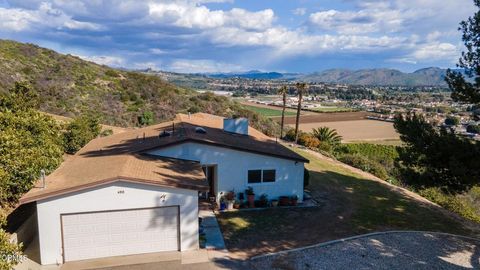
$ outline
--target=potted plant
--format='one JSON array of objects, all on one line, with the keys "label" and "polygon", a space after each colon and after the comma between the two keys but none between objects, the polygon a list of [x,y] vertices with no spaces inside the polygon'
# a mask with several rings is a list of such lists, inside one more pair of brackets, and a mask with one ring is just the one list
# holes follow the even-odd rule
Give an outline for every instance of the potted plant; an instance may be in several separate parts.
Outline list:
[{"label": "potted plant", "polygon": [[291,197],[291,204],[292,206],[296,206],[297,205],[298,197],[299,196],[295,195]]},{"label": "potted plant", "polygon": [[247,193],[247,198],[249,205],[250,208],[254,208],[255,206],[255,194],[252,187],[248,187],[245,191],[246,195]]},{"label": "potted plant", "polygon": [[227,205],[227,210],[233,210],[234,206],[235,198],[235,192],[233,191],[228,192],[225,196],[225,197]]},{"label": "potted plant", "polygon": [[279,202],[277,199],[273,199],[272,201],[271,199],[271,203],[272,207],[277,207]]},{"label": "potted plant", "polygon": [[260,207],[267,207],[268,205],[268,196],[267,194],[263,194],[260,196],[259,203]]},{"label": "potted plant", "polygon": [[279,199],[279,205],[282,206],[286,206],[290,205],[290,198],[287,196],[280,196]]},{"label": "potted plant", "polygon": [[226,209],[226,205],[224,196],[223,195],[220,199],[220,211],[224,211]]},{"label": "potted plant", "polygon": [[244,204],[244,200],[245,200],[244,194],[245,193],[241,192],[238,194],[238,198],[240,206],[241,208]]},{"label": "potted plant", "polygon": [[240,203],[240,202],[236,200],[233,205],[233,208],[236,209],[240,209],[241,204]]}]

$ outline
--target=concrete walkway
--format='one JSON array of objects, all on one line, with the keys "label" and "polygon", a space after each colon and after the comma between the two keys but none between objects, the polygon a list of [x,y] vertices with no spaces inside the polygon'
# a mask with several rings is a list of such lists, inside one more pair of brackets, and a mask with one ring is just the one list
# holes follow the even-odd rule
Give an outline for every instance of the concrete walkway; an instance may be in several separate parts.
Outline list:
[{"label": "concrete walkway", "polygon": [[208,250],[215,250],[227,252],[225,244],[221,230],[220,230],[218,222],[214,213],[212,210],[200,210],[199,215],[202,219],[202,226],[203,226],[206,239],[206,244],[205,248]]}]

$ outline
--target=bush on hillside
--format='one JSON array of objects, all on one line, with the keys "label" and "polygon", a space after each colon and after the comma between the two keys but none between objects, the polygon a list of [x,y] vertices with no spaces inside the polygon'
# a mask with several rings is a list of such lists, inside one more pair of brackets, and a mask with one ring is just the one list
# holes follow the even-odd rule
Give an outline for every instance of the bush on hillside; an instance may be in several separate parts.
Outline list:
[{"label": "bush on hillside", "polygon": [[466,129],[467,132],[471,133],[480,134],[480,125],[468,125]]},{"label": "bush on hillside", "polygon": [[366,157],[358,154],[346,154],[339,157],[338,160],[349,165],[362,170],[370,173],[384,180],[388,180],[389,176],[386,170],[381,164]]},{"label": "bush on hillside", "polygon": [[424,197],[433,202],[438,204],[446,209],[456,213],[468,219],[476,222],[480,222],[480,215],[478,215],[474,207],[458,197],[454,195],[443,192],[440,187],[429,187],[431,188],[426,188],[419,191],[419,194]]},{"label": "bush on hillside", "polygon": [[300,134],[298,141],[299,144],[309,148],[312,149],[317,149],[320,144],[320,142],[317,138],[312,135],[308,133],[304,133]]},{"label": "bush on hillside", "polygon": [[64,148],[65,152],[70,154],[74,154],[84,146],[90,141],[95,138],[99,135],[101,131],[101,127],[99,123],[99,119],[97,117],[88,115],[84,115],[76,118],[72,121],[67,124],[65,133],[63,134]]}]

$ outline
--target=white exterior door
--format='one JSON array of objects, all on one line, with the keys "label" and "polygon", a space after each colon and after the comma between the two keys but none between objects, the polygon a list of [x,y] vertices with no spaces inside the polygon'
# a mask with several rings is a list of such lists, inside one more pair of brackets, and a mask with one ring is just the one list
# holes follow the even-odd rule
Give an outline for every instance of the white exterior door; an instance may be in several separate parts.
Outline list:
[{"label": "white exterior door", "polygon": [[63,247],[64,261],[72,261],[105,257],[167,251],[175,251],[179,250],[179,221],[178,219],[179,215],[177,206],[169,207],[114,211],[72,214],[65,214],[61,215],[62,223]]}]

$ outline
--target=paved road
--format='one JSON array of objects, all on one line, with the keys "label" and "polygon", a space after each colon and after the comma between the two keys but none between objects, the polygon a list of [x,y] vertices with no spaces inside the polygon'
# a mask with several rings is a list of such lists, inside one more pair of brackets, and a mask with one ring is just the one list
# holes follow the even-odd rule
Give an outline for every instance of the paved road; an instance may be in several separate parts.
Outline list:
[{"label": "paved road", "polygon": [[368,236],[322,246],[315,247],[254,259],[250,263],[250,269],[283,269],[288,270],[327,269],[480,269],[480,241],[454,236],[433,233],[401,232]]}]

